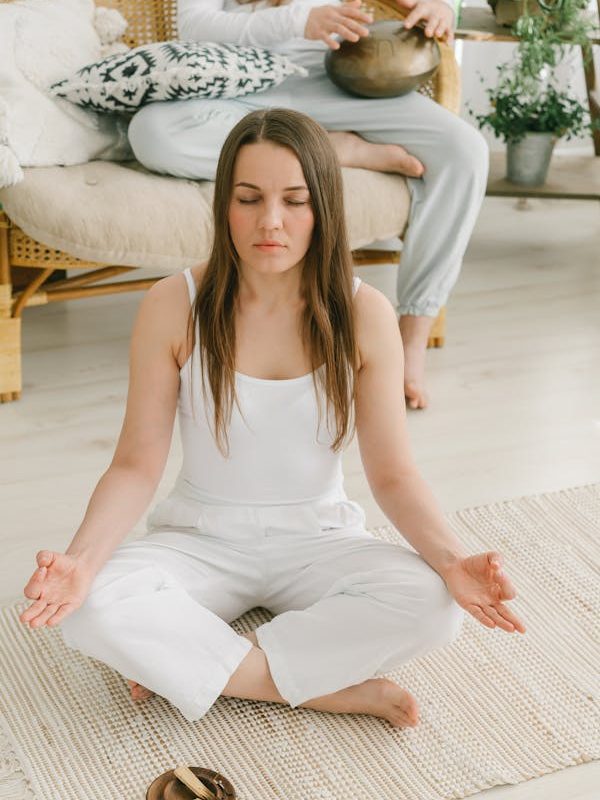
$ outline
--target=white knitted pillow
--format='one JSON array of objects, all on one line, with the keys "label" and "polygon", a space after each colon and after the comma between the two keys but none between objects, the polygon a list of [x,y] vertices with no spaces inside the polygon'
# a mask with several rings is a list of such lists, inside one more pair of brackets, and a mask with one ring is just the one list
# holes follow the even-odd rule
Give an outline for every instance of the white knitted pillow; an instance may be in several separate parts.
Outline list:
[{"label": "white knitted pillow", "polygon": [[[96,10],[93,0],[14,0],[8,3],[0,3],[0,187],[13,185],[23,178],[21,166],[48,166],[76,164],[95,159],[119,160],[133,157],[126,136],[126,122],[115,116],[109,117],[76,107],[65,101],[50,96],[47,87],[69,73],[102,56],[111,37],[120,35],[127,24],[116,11]],[[102,24],[102,39],[95,27],[96,21]]]},{"label": "white knitted pillow", "polygon": [[263,91],[280,83],[291,74],[308,74],[304,68],[296,65],[287,58],[260,47],[206,42],[184,42],[170,41],[145,44],[123,53],[116,54],[78,70],[76,74],[53,85],[50,90],[54,96],[65,98],[81,107],[110,112],[135,112],[139,107],[152,102],[167,100],[181,100],[197,97],[211,98],[234,97]]}]

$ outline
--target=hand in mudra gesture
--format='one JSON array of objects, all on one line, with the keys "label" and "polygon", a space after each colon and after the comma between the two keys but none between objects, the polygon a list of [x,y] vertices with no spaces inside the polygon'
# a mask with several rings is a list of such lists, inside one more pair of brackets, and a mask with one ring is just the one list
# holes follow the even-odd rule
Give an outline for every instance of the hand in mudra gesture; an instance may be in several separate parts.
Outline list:
[{"label": "hand in mudra gesture", "polygon": [[54,626],[58,624],[69,614],[83,603],[93,579],[93,575],[81,562],[77,557],[42,549],[36,556],[38,567],[34,572],[24,589],[24,595],[34,601],[19,617],[21,622],[35,628],[45,625]]},{"label": "hand in mudra gesture", "polygon": [[493,628],[497,626],[506,631],[525,633],[525,627],[522,621],[505,605],[503,601],[514,599],[516,595],[515,588],[502,569],[502,555],[495,551],[489,551],[461,559],[445,570],[443,576],[449,591],[458,604],[486,627]]},{"label": "hand in mudra gesture", "polygon": [[304,33],[304,38],[312,40],[323,40],[333,50],[339,49],[340,43],[331,37],[337,33],[344,39],[354,42],[358,41],[362,36],[368,36],[369,32],[366,25],[373,21],[373,16],[360,10],[362,0],[350,0],[339,6],[324,5],[313,8],[308,15]]}]

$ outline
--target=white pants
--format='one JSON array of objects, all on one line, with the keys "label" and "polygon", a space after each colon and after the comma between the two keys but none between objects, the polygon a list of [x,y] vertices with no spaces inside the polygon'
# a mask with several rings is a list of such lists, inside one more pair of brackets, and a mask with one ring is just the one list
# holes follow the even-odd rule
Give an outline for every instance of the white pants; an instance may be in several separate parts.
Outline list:
[{"label": "white pants", "polygon": [[227,624],[257,605],[268,609],[275,617],[255,630],[278,691],[293,708],[308,700],[361,682],[452,641],[460,631],[464,613],[450,595],[442,578],[417,554],[406,547],[377,540],[364,529],[364,512],[357,504],[347,500],[273,506],[241,506],[209,505],[171,494],[149,517],[149,532],[144,538],[119,546],[95,578],[84,604],[63,621],[61,627],[66,645],[104,663],[169,700],[191,722],[206,714],[253,645]]},{"label": "white pants", "polygon": [[465,251],[485,194],[488,168],[488,147],[482,135],[472,126],[424,95],[414,92],[395,98],[365,99],[348,95],[333,84],[325,73],[322,53],[316,52],[302,62],[309,70],[309,77],[291,76],[278,86],[260,93],[229,99],[194,99],[151,103],[136,113],[130,123],[128,134],[136,158],[150,170],[186,178],[214,180],[220,150],[229,132],[242,117],[256,109],[268,107],[285,107],[307,114],[329,131],[354,131],[370,142],[400,144],[425,164],[426,174],[421,179],[407,179],[411,200],[408,225],[403,238],[402,260],[397,279],[397,309],[399,314],[435,316],[446,301],[459,273]]}]

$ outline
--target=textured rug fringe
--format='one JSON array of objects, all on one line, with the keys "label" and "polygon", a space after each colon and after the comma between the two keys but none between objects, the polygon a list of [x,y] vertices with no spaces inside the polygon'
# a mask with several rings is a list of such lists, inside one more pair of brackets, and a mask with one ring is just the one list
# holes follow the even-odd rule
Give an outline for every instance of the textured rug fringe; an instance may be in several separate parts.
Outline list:
[{"label": "textured rug fringe", "polygon": [[10,735],[8,727],[4,719],[0,716],[0,800],[35,800],[35,796],[30,788],[29,781],[26,771],[18,756],[18,747]]}]

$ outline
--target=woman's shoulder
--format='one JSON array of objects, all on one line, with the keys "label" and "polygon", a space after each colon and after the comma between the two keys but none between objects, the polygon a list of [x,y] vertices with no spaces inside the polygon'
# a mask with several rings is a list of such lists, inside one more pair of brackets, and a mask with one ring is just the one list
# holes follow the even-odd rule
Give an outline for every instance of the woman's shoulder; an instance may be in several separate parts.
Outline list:
[{"label": "woman's shoulder", "polygon": [[373,322],[379,315],[383,315],[389,324],[389,319],[396,319],[396,314],[393,305],[384,293],[362,280],[354,293],[354,305],[357,322]]},{"label": "woman's shoulder", "polygon": [[[147,292],[142,302],[141,311],[169,342],[180,366],[186,361],[192,346],[189,325],[189,315],[191,307],[191,293],[186,274],[182,271],[163,278],[154,283]],[[202,264],[187,270],[193,280],[196,291],[206,266]]]},{"label": "woman's shoulder", "polygon": [[355,328],[360,357],[361,367],[368,359],[385,341],[399,336],[398,319],[393,305],[383,292],[362,281],[354,295],[355,323]]},{"label": "woman's shoulder", "polygon": [[[184,317],[186,322],[191,302],[197,291],[206,268],[206,262],[183,271],[175,273],[159,280],[151,287],[148,293],[163,311],[171,311],[175,320]],[[190,278],[193,284],[190,285]]]}]

